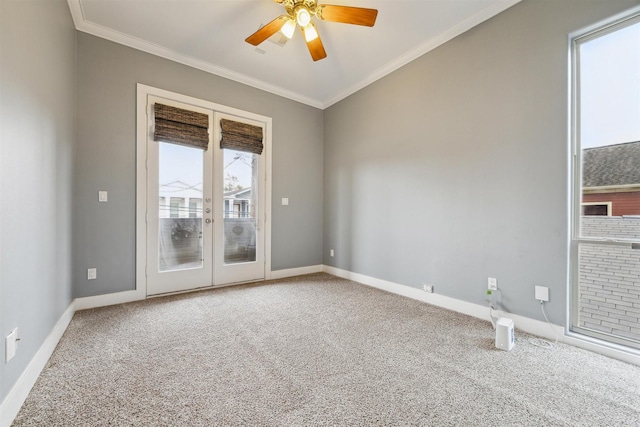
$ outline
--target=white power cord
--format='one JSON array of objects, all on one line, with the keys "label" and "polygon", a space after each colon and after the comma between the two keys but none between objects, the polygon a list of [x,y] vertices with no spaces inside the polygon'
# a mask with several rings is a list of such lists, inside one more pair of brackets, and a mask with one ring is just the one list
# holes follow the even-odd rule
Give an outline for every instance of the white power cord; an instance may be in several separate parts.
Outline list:
[{"label": "white power cord", "polygon": [[[490,304],[489,309],[490,319],[494,330],[496,329],[497,321],[501,316],[500,314],[500,310],[497,310],[493,304]],[[493,315],[494,310],[498,312],[498,315],[496,316]]]},{"label": "white power cord", "polygon": [[[494,299],[492,291],[488,290],[487,292],[488,298],[486,298],[486,301],[489,305],[489,311],[490,319],[492,326],[494,330],[496,329],[497,321],[501,316],[501,314],[500,310],[496,309],[495,299]],[[497,316],[493,316],[493,312],[497,312],[498,314]]]},{"label": "white power cord", "polygon": [[538,338],[532,338],[528,340],[531,344],[539,347],[551,349],[558,341],[558,336],[557,332],[553,327],[547,315],[546,311],[544,307],[544,301],[540,300],[540,304],[541,310],[546,321],[549,326],[553,332],[556,340],[552,343],[546,340]]}]

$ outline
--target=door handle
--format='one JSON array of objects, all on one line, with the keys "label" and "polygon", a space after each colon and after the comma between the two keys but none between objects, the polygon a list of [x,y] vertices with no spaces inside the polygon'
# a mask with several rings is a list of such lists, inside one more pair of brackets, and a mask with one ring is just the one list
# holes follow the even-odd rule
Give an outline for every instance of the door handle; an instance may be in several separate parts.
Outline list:
[{"label": "door handle", "polygon": [[206,218],[205,221],[206,224],[209,224],[213,221],[209,218]]}]

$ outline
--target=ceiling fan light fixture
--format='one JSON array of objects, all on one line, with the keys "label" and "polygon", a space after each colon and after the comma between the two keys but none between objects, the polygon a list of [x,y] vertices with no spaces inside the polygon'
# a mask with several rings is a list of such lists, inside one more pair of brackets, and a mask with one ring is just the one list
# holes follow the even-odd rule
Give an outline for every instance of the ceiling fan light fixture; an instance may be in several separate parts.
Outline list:
[{"label": "ceiling fan light fixture", "polygon": [[285,8],[286,14],[280,15],[267,24],[262,26],[254,33],[244,40],[248,43],[257,46],[277,33],[283,33],[277,44],[283,45],[288,40],[292,38],[296,28],[299,25],[305,39],[307,47],[313,61],[318,61],[327,57],[325,49],[315,24],[312,19],[315,15],[317,20],[373,27],[379,10],[366,8],[338,5],[318,4],[318,0],[273,0]]},{"label": "ceiling fan light fixture", "polygon": [[296,9],[296,19],[298,24],[302,27],[306,27],[311,21],[311,15],[307,8],[303,6],[300,7]]},{"label": "ceiling fan light fixture", "polygon": [[318,34],[316,29],[314,25],[311,23],[304,27],[304,32],[305,40],[306,42],[310,42],[318,38]]},{"label": "ceiling fan light fixture", "polygon": [[295,31],[296,25],[296,21],[292,19],[289,19],[283,26],[281,30],[282,34],[289,39],[291,39],[292,38]]}]

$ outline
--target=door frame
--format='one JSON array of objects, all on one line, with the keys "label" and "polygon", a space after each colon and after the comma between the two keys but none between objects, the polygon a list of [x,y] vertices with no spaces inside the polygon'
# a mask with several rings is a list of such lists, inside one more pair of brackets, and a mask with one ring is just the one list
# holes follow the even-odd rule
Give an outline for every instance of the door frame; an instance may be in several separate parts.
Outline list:
[{"label": "door frame", "polygon": [[[263,155],[265,159],[264,220],[264,267],[265,275],[264,280],[269,280],[271,276],[271,216],[272,160],[271,142],[272,136],[272,118],[208,101],[138,83],[136,98],[136,295],[141,299],[147,298],[147,160],[147,140],[148,136],[147,117],[150,112],[148,104],[148,96],[160,97],[210,110],[216,113],[235,116],[250,120],[264,123],[264,146]],[[216,286],[213,282],[211,288],[240,284],[241,282]]]}]

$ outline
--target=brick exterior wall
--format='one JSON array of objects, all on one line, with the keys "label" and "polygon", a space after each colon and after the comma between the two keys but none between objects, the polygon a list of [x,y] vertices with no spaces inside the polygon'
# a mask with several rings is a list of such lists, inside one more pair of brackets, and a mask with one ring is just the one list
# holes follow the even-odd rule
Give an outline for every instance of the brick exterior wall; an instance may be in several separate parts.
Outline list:
[{"label": "brick exterior wall", "polygon": [[[640,250],[609,245],[591,244],[581,244],[579,252],[579,326],[634,340],[640,342]],[[582,217],[582,235],[586,237],[622,237],[640,239],[640,217]]]},{"label": "brick exterior wall", "polygon": [[618,192],[616,193],[597,193],[583,194],[582,200],[584,203],[603,202],[612,202],[612,209],[611,216],[640,215],[640,192]]}]

